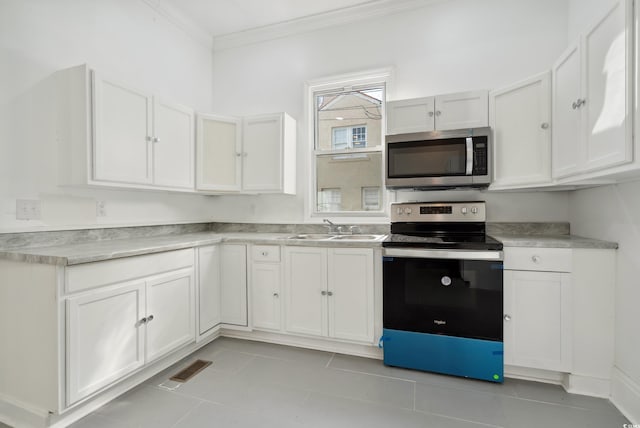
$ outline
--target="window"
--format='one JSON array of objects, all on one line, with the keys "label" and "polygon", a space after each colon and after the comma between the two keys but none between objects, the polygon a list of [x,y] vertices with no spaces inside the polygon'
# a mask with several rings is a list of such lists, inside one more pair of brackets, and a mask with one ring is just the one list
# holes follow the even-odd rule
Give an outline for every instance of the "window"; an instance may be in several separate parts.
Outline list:
[{"label": "window", "polygon": [[332,129],[333,133],[332,142],[332,148],[337,150],[355,148],[362,148],[366,147],[366,124],[365,126],[345,127],[336,127]]},{"label": "window", "polygon": [[386,194],[383,190],[383,159],[384,105],[386,82],[390,76],[389,70],[383,70],[378,73],[348,76],[343,80],[338,78],[308,85],[311,112],[313,120],[313,153],[312,160],[314,176],[312,177],[313,189],[310,204],[310,214],[330,213],[357,216],[385,215],[385,200]]},{"label": "window", "polygon": [[376,210],[380,210],[380,202],[381,196],[379,187],[362,187],[362,204],[363,210],[367,211]]},{"label": "window", "polygon": [[331,212],[340,211],[341,207],[341,194],[340,189],[321,189],[318,193],[318,212]]}]

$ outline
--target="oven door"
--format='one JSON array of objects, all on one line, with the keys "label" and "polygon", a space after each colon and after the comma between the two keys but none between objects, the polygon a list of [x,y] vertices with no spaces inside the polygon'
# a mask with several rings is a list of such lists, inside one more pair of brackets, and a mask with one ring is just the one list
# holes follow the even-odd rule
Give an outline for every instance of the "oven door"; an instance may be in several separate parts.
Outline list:
[{"label": "oven door", "polygon": [[503,339],[503,272],[502,251],[470,251],[460,250],[446,251],[414,249],[386,248],[383,260],[383,325],[385,329],[426,333],[498,341]]}]

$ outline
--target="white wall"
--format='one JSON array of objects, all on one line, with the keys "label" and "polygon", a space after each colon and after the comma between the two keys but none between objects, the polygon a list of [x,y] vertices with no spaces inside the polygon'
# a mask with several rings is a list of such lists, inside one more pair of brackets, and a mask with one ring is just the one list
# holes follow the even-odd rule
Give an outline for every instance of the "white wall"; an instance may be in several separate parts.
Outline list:
[{"label": "white wall", "polygon": [[[567,45],[567,0],[452,0],[433,4],[420,9],[372,19],[215,52],[213,77],[214,111],[221,113],[239,115],[286,111],[298,120],[298,195],[294,197],[270,196],[251,197],[225,196],[214,201],[216,219],[227,220],[293,222],[304,221],[304,197],[309,185],[307,180],[309,144],[304,97],[305,81],[329,76],[390,66],[394,69],[394,83],[387,94],[390,100],[478,89],[492,89],[514,82],[549,68]],[[500,202],[500,219],[518,221],[525,212],[531,220],[567,220],[566,192],[551,197],[554,203],[548,203],[549,197],[530,194],[526,197],[503,194],[490,198]],[[440,192],[433,198],[442,199],[456,198],[449,192]],[[488,198],[484,193],[479,198]]]},{"label": "white wall", "polygon": [[[51,95],[45,83],[47,78],[57,70],[86,62],[102,72],[138,88],[199,109],[210,110],[212,89],[212,57],[210,47],[185,32],[140,0],[0,0],[0,232],[27,230],[197,221],[209,219],[212,211],[208,197],[162,193],[67,189],[57,188],[57,155],[53,131]],[[41,221],[15,220],[15,202],[16,198],[41,199],[43,217]],[[107,217],[95,218],[95,200],[106,200]]]},{"label": "white wall", "polygon": [[[584,236],[618,242],[617,259],[615,301],[615,366],[633,381],[640,389],[640,340],[638,314],[640,303],[640,214],[640,181],[626,183],[577,191],[570,194],[570,218],[573,233]],[[640,410],[640,402],[636,407],[636,411]],[[640,418],[639,412],[635,417]]]}]

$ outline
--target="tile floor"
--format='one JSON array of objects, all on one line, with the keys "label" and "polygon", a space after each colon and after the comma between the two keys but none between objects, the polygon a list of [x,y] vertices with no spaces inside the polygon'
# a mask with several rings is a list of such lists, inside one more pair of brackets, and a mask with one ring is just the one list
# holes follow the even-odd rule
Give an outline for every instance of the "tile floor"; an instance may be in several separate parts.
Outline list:
[{"label": "tile floor", "polygon": [[[250,341],[220,338],[181,362],[74,424],[72,428],[124,428],[275,427],[364,427],[371,428],[420,427],[439,428],[506,427],[621,428],[628,422],[609,401],[590,397],[568,394],[559,386],[509,379],[502,385],[387,367],[381,361]],[[213,364],[184,384],[168,381],[169,377],[198,358],[212,360]]]}]

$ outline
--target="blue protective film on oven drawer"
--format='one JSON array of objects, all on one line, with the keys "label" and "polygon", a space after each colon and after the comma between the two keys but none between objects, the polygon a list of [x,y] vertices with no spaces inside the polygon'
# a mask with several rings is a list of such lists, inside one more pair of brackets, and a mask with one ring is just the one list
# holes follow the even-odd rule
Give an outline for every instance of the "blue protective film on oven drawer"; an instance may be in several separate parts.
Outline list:
[{"label": "blue protective film on oven drawer", "polygon": [[504,371],[503,366],[503,342],[420,333],[387,329],[383,329],[383,336],[381,340],[384,352],[384,364],[386,365],[472,378],[502,383]]}]

